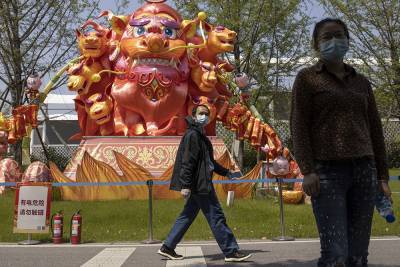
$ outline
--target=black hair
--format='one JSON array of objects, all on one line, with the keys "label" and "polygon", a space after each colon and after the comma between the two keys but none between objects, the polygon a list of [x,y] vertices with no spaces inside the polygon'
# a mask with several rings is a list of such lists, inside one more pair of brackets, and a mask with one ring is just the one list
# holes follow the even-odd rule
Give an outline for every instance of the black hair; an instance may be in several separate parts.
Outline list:
[{"label": "black hair", "polygon": [[201,106],[207,108],[208,112],[210,112],[209,108],[205,105],[203,104],[199,104],[201,105],[197,105],[193,107],[192,112],[192,116],[195,116],[198,108],[199,107]]},{"label": "black hair", "polygon": [[318,48],[318,42],[317,40],[319,32],[323,25],[324,25],[331,22],[336,23],[342,26],[344,30],[345,34],[348,39],[350,39],[350,36],[349,31],[347,26],[342,20],[333,18],[326,18],[316,23],[313,31],[312,38],[312,45],[315,50],[319,49]]}]

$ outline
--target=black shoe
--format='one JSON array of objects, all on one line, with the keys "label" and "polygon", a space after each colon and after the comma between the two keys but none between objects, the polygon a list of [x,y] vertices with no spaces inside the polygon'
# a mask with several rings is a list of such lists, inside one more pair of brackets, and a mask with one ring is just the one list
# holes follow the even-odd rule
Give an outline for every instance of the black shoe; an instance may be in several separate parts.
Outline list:
[{"label": "black shoe", "polygon": [[244,261],[252,256],[252,254],[245,254],[238,251],[235,252],[231,254],[226,256],[225,258],[225,262],[239,262]]},{"label": "black shoe", "polygon": [[172,249],[168,248],[166,245],[162,245],[162,246],[158,251],[157,253],[163,256],[167,257],[172,260],[182,260],[184,257],[182,255],[176,254],[176,252]]}]

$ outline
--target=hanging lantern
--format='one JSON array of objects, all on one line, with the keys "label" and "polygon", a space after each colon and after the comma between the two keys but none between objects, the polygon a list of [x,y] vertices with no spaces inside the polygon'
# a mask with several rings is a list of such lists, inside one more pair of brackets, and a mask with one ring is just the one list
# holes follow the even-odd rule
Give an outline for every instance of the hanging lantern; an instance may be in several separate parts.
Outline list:
[{"label": "hanging lantern", "polygon": [[8,133],[5,131],[0,131],[0,143],[7,143],[8,139],[7,141],[8,137]]},{"label": "hanging lantern", "polygon": [[8,133],[5,131],[0,131],[0,156],[2,156],[6,154],[8,149],[8,143],[6,142],[8,142],[7,138],[8,140]]},{"label": "hanging lantern", "polygon": [[273,175],[278,176],[284,176],[288,174],[289,172],[289,164],[288,160],[284,157],[282,156],[278,156],[278,157],[274,159],[272,169],[270,170]]},{"label": "hanging lantern", "polygon": [[39,161],[35,161],[29,165],[22,176],[22,181],[25,182],[49,182],[53,181],[51,173],[49,169],[44,163]]},{"label": "hanging lantern", "polygon": [[15,144],[17,140],[15,129],[15,119],[12,117],[7,120],[7,128],[9,132],[8,133],[8,143],[13,144]]},{"label": "hanging lantern", "polygon": [[248,76],[244,73],[240,73],[235,76],[235,82],[240,89],[243,89],[248,86],[249,82]]},{"label": "hanging lantern", "polygon": [[37,123],[38,109],[39,109],[38,105],[32,104],[30,105],[28,105],[27,108],[26,116],[30,117],[29,118],[30,123],[32,127],[33,128],[37,128],[38,124]]},{"label": "hanging lantern", "polygon": [[7,128],[7,119],[5,118],[4,117],[2,112],[0,112],[0,130],[6,130]]},{"label": "hanging lantern", "polygon": [[18,139],[20,139],[26,136],[26,127],[25,118],[23,114],[22,112],[21,114],[21,108],[17,108],[12,111],[15,122],[15,137]]},{"label": "hanging lantern", "polygon": [[42,83],[42,82],[38,73],[34,72],[35,73],[30,74],[28,78],[27,79],[27,88],[34,91],[38,91]]},{"label": "hanging lantern", "polygon": [[32,102],[37,102],[40,95],[39,93],[39,89],[42,83],[42,82],[38,73],[35,72],[28,76],[26,83],[27,83],[27,88],[25,91],[25,92],[27,96],[30,100]]}]

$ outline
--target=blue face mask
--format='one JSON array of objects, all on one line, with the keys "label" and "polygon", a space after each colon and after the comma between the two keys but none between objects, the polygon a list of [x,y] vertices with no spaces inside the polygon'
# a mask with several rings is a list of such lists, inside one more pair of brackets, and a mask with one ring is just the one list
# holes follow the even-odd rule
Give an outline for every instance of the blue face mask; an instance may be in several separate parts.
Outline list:
[{"label": "blue face mask", "polygon": [[207,125],[209,119],[207,115],[203,114],[201,115],[197,115],[196,118],[197,123],[201,125],[202,126],[203,126]]},{"label": "blue face mask", "polygon": [[340,38],[342,39],[334,38],[330,39],[330,40],[322,42],[319,44],[320,54],[321,59],[323,59],[329,61],[340,61],[342,60],[349,49],[348,40],[347,38]]}]

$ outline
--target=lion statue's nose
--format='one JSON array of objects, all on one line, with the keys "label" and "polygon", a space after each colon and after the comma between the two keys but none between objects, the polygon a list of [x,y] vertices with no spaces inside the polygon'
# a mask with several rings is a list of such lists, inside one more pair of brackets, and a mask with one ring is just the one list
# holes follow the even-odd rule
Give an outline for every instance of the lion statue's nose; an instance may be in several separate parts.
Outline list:
[{"label": "lion statue's nose", "polygon": [[147,37],[146,42],[147,46],[150,52],[154,52],[155,53],[159,52],[164,49],[164,48],[167,44],[167,40],[164,40],[160,34],[151,34]]},{"label": "lion statue's nose", "polygon": [[236,38],[237,35],[236,32],[232,31],[230,33],[229,31],[228,37],[234,39],[232,38]]}]

